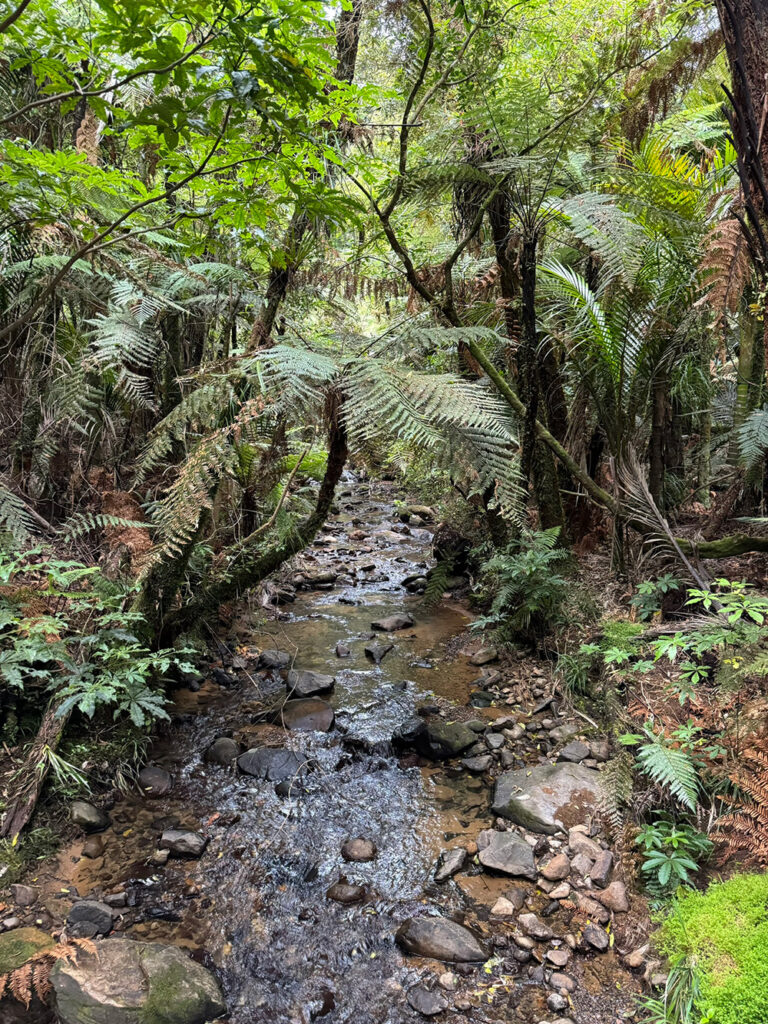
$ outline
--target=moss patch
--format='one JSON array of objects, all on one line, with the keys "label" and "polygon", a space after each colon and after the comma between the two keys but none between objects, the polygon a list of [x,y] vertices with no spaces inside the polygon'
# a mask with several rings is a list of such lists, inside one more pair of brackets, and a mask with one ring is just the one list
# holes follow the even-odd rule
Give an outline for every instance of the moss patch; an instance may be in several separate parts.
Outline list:
[{"label": "moss patch", "polygon": [[21,966],[34,955],[43,951],[53,948],[56,944],[50,935],[38,929],[31,927],[26,927],[13,930],[0,935],[0,974],[4,974],[14,970]]},{"label": "moss patch", "polygon": [[701,995],[696,1007],[709,1024],[764,1024],[768,1019],[768,874],[735,876],[727,882],[712,884],[705,893],[693,892],[681,895],[658,933],[658,945],[674,964],[685,960],[695,966],[700,976]]}]

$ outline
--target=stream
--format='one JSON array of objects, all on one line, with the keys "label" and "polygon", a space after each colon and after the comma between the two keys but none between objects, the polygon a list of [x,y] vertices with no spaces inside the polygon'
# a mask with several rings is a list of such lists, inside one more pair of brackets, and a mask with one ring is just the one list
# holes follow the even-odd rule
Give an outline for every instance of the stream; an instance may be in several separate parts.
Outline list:
[{"label": "stream", "polygon": [[[479,641],[463,637],[471,618],[465,608],[448,597],[432,612],[425,610],[421,596],[404,590],[403,580],[425,573],[431,553],[430,530],[400,524],[390,484],[353,484],[339,496],[339,510],[300,561],[299,571],[315,583],[275,610],[236,608],[221,659],[199,688],[177,690],[170,724],[150,752],[150,762],[172,774],[171,791],[159,797],[117,796],[100,856],[82,857],[82,837],[41,870],[42,885],[60,898],[126,892],[120,928],[134,938],[182,945],[217,971],[227,1000],[230,1024],[352,1024],[395,1024],[426,1019],[407,996],[418,985],[443,999],[439,1022],[516,1020],[527,1024],[569,1018],[580,1024],[605,1024],[632,1019],[630,992],[638,987],[612,950],[601,957],[585,956],[576,973],[579,988],[568,1011],[552,1012],[541,959],[510,941],[510,925],[493,920],[489,910],[500,896],[518,894],[538,913],[551,901],[533,885],[487,872],[475,864],[441,885],[433,880],[440,852],[474,844],[480,832],[493,826],[488,778],[457,766],[392,750],[392,732],[420,712],[488,722],[510,712],[510,706],[470,707],[469,696],[480,672],[459,649],[464,641],[476,650]],[[326,695],[336,720],[327,732],[290,728],[270,711],[285,690],[284,672],[258,670],[259,654],[267,649],[287,652],[294,667],[335,676],[334,691]],[[411,917],[438,912],[473,927],[494,953],[486,964],[444,964],[403,953],[393,939],[399,926]],[[293,751],[300,766],[282,785],[203,760],[206,749],[220,737],[233,737],[241,750],[268,746]],[[159,835],[168,827],[201,831],[209,841],[200,859],[168,859],[156,853]],[[377,851],[372,861],[345,861],[341,846],[355,837],[371,840]],[[409,612],[415,623],[390,634],[371,632],[372,621]],[[366,644],[394,645],[377,665],[365,651]],[[337,882],[362,889],[336,889],[350,904],[326,895]]]}]

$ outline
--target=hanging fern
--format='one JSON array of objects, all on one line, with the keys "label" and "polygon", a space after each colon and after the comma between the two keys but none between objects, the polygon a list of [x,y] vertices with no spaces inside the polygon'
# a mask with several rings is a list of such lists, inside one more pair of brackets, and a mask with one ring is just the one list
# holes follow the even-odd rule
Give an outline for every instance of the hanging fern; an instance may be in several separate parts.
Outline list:
[{"label": "hanging fern", "polygon": [[753,410],[738,431],[738,438],[740,457],[749,469],[762,461],[768,448],[768,405],[764,405],[761,409]]}]

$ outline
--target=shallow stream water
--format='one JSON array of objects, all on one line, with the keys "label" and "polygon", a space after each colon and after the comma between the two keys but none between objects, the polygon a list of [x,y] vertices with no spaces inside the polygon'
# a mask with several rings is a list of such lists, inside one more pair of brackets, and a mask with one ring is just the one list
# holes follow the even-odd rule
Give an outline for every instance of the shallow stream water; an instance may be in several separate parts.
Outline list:
[{"label": "shallow stream water", "polygon": [[[122,926],[132,937],[183,944],[216,966],[228,1000],[230,1024],[306,1024],[394,1024],[425,1019],[407,1004],[407,991],[426,972],[432,980],[447,967],[401,954],[393,939],[398,926],[411,915],[440,910],[490,935],[489,908],[511,881],[472,870],[439,887],[432,879],[439,851],[469,842],[492,823],[487,784],[464,771],[393,755],[390,740],[393,730],[427,704],[464,708],[478,670],[452,649],[468,624],[468,612],[447,600],[431,613],[402,587],[402,580],[425,569],[432,537],[424,528],[402,535],[389,490],[357,485],[339,498],[340,510],[302,560],[308,574],[330,570],[347,574],[330,589],[307,590],[281,609],[280,620],[242,609],[233,625],[236,682],[228,689],[207,681],[198,692],[179,691],[171,727],[151,752],[154,762],[171,771],[175,781],[169,796],[152,801],[128,798],[116,802],[102,858],[80,858],[74,845],[59,858],[56,886],[74,885],[81,896],[126,888],[129,903]],[[288,731],[266,720],[264,710],[285,687],[283,680],[252,668],[260,649],[289,651],[296,667],[333,674],[335,725],[328,733]],[[472,1001],[441,1015],[439,1021],[538,1021],[548,1017],[543,989],[514,976],[474,966],[458,980]],[[276,795],[275,785],[201,760],[207,745],[221,735],[233,736],[245,746],[282,745],[298,753],[307,769],[288,798]],[[200,861],[173,860],[159,868],[150,861],[162,829],[177,825],[203,831],[211,838]],[[404,611],[411,611],[415,626],[373,640],[395,644],[378,667],[365,654],[373,620]],[[379,853],[369,863],[345,863],[340,852],[344,841],[358,836],[373,840]],[[328,888],[340,879],[366,886],[367,899],[348,907],[327,898]],[[493,717],[501,712],[489,708],[472,716]],[[336,656],[339,642],[349,648],[349,657]]]}]

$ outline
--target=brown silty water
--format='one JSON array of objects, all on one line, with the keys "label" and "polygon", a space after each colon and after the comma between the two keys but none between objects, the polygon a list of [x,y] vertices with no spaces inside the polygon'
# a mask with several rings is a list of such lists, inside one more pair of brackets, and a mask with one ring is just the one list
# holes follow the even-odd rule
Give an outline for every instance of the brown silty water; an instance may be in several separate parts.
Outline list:
[{"label": "brown silty water", "polygon": [[[172,792],[163,799],[127,798],[116,802],[103,856],[93,861],[77,857],[81,843],[66,850],[48,875],[48,888],[74,885],[81,896],[127,890],[128,904],[121,926],[131,937],[182,944],[217,968],[230,1007],[230,1024],[306,1024],[317,1019],[333,1024],[392,1024],[425,1019],[406,1002],[407,989],[426,974],[431,980],[450,967],[401,954],[393,939],[398,926],[408,917],[438,911],[474,927],[491,942],[510,927],[489,920],[489,906],[517,883],[472,869],[439,886],[432,879],[439,852],[469,842],[491,824],[490,791],[483,780],[454,768],[395,757],[390,741],[394,729],[426,704],[454,705],[462,717],[476,669],[448,654],[447,643],[467,628],[468,612],[449,602],[430,612],[403,589],[402,579],[424,570],[432,536],[425,529],[399,535],[390,492],[380,486],[341,496],[341,510],[304,558],[306,570],[346,573],[331,590],[302,592],[279,621],[267,621],[263,613],[240,613],[235,633],[246,667],[229,690],[207,681],[198,692],[179,691],[170,728],[150,754],[175,777]],[[536,1021],[554,1017],[546,1006],[546,989],[527,982],[526,969],[508,957],[502,939],[490,964],[461,968],[452,998],[462,1008],[445,1011],[439,1021]],[[265,711],[286,688],[278,674],[258,674],[250,667],[260,648],[289,651],[296,667],[332,674],[338,681],[328,699],[335,712],[335,726],[327,733],[290,731],[268,720]],[[203,762],[202,754],[221,735],[233,736],[245,747],[280,745],[296,752],[306,767],[287,798],[276,795],[275,784]],[[201,859],[154,866],[151,858],[162,829],[176,825],[202,831],[211,838]],[[364,653],[373,620],[406,610],[414,615],[414,627],[375,639],[395,646],[377,667]],[[369,863],[345,863],[340,852],[344,841],[358,836],[373,840],[379,853]],[[326,898],[329,887],[340,879],[366,887],[366,899],[349,907]],[[618,985],[611,956],[596,967],[595,990]],[[347,536],[362,524],[368,536],[361,543]],[[338,642],[349,648],[349,658],[336,656]],[[492,717],[498,712],[472,710],[471,717]],[[578,1020],[614,1021],[610,1014]]]}]

